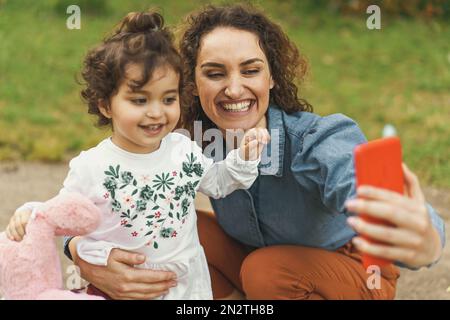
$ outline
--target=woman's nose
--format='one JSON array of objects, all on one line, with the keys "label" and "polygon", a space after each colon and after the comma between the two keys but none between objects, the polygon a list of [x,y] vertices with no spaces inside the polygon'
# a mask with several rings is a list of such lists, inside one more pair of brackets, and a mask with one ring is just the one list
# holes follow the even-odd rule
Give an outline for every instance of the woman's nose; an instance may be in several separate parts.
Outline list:
[{"label": "woman's nose", "polygon": [[243,93],[243,85],[241,79],[237,78],[231,78],[225,89],[225,95],[231,99],[237,99],[241,97]]}]

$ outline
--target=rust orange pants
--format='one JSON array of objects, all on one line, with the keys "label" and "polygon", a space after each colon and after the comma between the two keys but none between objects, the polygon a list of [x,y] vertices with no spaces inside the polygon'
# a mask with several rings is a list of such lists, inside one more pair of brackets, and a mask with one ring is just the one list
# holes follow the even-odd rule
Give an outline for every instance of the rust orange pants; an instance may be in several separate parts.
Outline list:
[{"label": "rust orange pants", "polygon": [[350,242],[334,252],[321,249],[291,245],[285,245],[271,246],[252,250],[227,235],[219,225],[212,213],[198,210],[198,224],[200,241],[205,251],[210,271],[214,298],[223,298],[229,295],[236,289],[240,291],[249,299],[394,299],[396,290],[396,283],[399,276],[399,270],[393,265],[381,268],[378,288],[368,289],[367,281],[373,274],[367,273],[361,263],[361,257]]}]

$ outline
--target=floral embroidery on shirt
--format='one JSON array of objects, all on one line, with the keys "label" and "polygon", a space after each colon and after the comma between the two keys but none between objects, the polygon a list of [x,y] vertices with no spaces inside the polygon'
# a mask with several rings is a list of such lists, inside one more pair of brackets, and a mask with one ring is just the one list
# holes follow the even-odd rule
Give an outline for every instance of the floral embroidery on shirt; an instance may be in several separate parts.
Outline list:
[{"label": "floral embroidery on shirt", "polygon": [[[103,185],[107,192],[107,198],[111,199],[112,212],[120,215],[122,227],[129,228],[129,234],[133,237],[151,237],[147,244],[153,243],[153,248],[158,249],[157,238],[165,240],[172,238],[176,238],[180,231],[175,229],[173,221],[179,221],[182,225],[188,217],[189,209],[195,198],[196,190],[204,171],[202,165],[197,161],[197,157],[192,153],[186,154],[187,160],[182,162],[181,171],[173,170],[156,174],[152,178],[147,175],[139,177],[139,182],[130,171],[121,171],[120,165],[111,166],[104,172],[105,176]],[[145,219],[145,223],[140,225],[135,225],[135,220],[139,218]],[[140,228],[144,225],[148,229],[144,231]],[[166,222],[172,227],[165,227]]]}]

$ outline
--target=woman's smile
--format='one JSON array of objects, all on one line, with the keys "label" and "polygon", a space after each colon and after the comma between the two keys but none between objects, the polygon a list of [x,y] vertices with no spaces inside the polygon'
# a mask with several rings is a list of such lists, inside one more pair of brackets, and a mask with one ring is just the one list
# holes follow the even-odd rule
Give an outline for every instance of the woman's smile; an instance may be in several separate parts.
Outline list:
[{"label": "woman's smile", "polygon": [[217,104],[219,108],[221,108],[226,112],[237,113],[241,113],[249,111],[254,105],[255,101],[256,100],[249,99],[245,99],[247,100],[233,101],[224,101],[220,102]]}]

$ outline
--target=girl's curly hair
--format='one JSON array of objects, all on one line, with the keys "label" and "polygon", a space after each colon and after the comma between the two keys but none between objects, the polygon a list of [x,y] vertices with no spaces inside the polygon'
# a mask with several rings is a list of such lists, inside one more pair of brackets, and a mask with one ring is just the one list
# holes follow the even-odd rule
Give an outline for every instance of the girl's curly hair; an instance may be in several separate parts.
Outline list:
[{"label": "girl's curly hair", "polygon": [[173,35],[164,25],[164,18],[157,12],[149,11],[145,12],[131,12],[124,18],[110,36],[106,37],[101,44],[89,51],[85,58],[81,75],[84,81],[85,88],[81,91],[81,96],[88,106],[88,113],[98,116],[97,126],[110,125],[111,120],[102,115],[99,108],[99,103],[103,102],[109,106],[110,100],[126,77],[126,69],[129,64],[137,64],[142,66],[142,76],[140,80],[130,81],[130,85],[133,90],[137,90],[146,84],[151,77],[154,70],[159,66],[168,65],[174,69],[180,76],[181,85],[183,72],[181,59],[173,43]]},{"label": "girl's curly hair", "polygon": [[272,76],[275,84],[270,93],[270,102],[275,104],[286,112],[291,113],[298,111],[305,111],[312,112],[313,108],[306,100],[298,97],[298,87],[294,81],[303,82],[309,67],[304,56],[300,54],[296,46],[283,31],[281,27],[272,21],[262,12],[251,5],[236,4],[221,7],[210,5],[203,9],[188,16],[185,23],[184,32],[180,41],[180,52],[184,65],[185,88],[183,97],[184,105],[181,122],[183,127],[189,130],[192,136],[194,121],[202,121],[203,131],[217,126],[203,112],[198,96],[192,95],[195,88],[195,70],[199,48],[203,37],[217,27],[230,27],[251,32],[258,36],[260,45],[268,60]]}]

